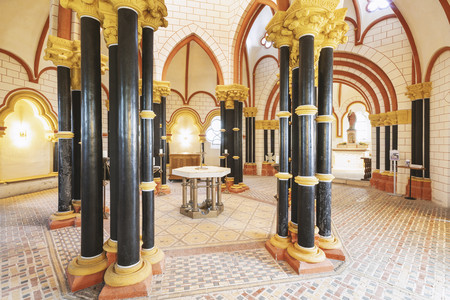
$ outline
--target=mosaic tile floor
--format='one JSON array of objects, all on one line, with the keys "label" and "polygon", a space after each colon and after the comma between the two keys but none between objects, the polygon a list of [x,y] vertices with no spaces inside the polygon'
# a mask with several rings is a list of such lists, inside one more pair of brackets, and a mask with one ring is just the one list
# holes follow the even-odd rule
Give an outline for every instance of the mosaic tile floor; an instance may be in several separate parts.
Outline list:
[{"label": "mosaic tile floor", "polygon": [[[276,208],[275,204],[276,180],[272,177],[246,176],[244,181],[252,188],[240,195],[224,194],[225,211],[218,218],[212,219],[193,220],[179,214],[181,199],[180,183],[170,183],[172,194],[156,198],[156,241],[167,255],[165,274],[154,276],[152,286],[152,299],[409,299],[450,299],[450,251],[446,248],[450,241],[449,228],[449,210],[425,201],[409,201],[399,197],[393,197],[374,189],[363,187],[353,187],[337,184],[333,184],[333,218],[335,230],[343,241],[348,259],[345,263],[334,262],[335,270],[325,276],[297,276],[285,262],[275,262],[264,248],[264,241],[274,232]],[[0,299],[95,299],[102,288],[102,284],[76,293],[69,292],[63,271],[71,259],[78,254],[80,245],[80,228],[67,228],[51,231],[47,229],[48,216],[55,210],[58,192],[54,189],[0,200]],[[105,240],[108,236],[108,222],[105,222]]]}]

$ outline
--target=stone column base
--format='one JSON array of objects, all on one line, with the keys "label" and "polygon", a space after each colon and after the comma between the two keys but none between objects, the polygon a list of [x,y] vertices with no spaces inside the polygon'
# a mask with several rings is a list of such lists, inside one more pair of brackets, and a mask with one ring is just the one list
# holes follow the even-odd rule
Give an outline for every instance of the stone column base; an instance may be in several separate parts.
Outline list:
[{"label": "stone column base", "polygon": [[142,259],[143,259],[150,263],[152,267],[152,274],[154,275],[158,275],[163,273],[165,265],[165,256],[164,252],[157,247],[156,246],[151,249],[147,250],[148,249],[142,249],[141,254]]},{"label": "stone column base", "polygon": [[298,274],[306,274],[323,273],[330,272],[334,270],[334,267],[332,263],[327,259],[321,262],[317,263],[309,263],[297,260],[289,255],[286,255],[286,261],[294,270]]},{"label": "stone column base", "polygon": [[249,190],[250,189],[247,185],[242,182],[238,184],[240,185],[238,186],[242,186],[241,187],[245,192],[245,190]]},{"label": "stone column base", "polygon": [[262,163],[261,176],[274,176],[277,172],[273,167],[271,163],[265,162]]},{"label": "stone column base", "polygon": [[108,261],[104,252],[99,255],[99,256],[92,258],[85,259],[80,256],[75,257],[69,264],[66,270],[66,274],[69,284],[71,291],[73,292],[84,289],[97,284],[103,282],[103,277],[106,270]]},{"label": "stone column base", "polygon": [[161,193],[167,194],[166,195],[171,193],[170,187],[168,185],[164,184],[165,185],[161,185]]},{"label": "stone column base", "polygon": [[394,181],[393,172],[388,172],[387,176],[385,178],[385,188],[384,190],[389,193],[393,193],[394,185]]},{"label": "stone column base", "polygon": [[52,230],[67,227],[71,227],[75,226],[75,222],[77,217],[81,217],[79,213],[74,213],[74,211],[68,211],[66,212],[57,212],[51,215],[49,219],[49,229]]},{"label": "stone column base", "polygon": [[75,213],[80,213],[81,207],[81,200],[74,200],[76,199],[72,200],[72,205]]},{"label": "stone column base", "polygon": [[245,163],[244,165],[243,174],[246,175],[257,175],[257,167],[255,163]]},{"label": "stone column base", "polygon": [[266,241],[265,246],[265,247],[275,260],[285,260],[286,258],[287,252],[286,248],[290,245],[290,241],[289,237],[281,237],[277,234],[275,234],[270,240]]},{"label": "stone column base", "polygon": [[372,174],[372,176],[370,182],[370,183],[372,187],[376,187],[381,177],[380,171],[378,170],[374,170]]},{"label": "stone column base", "polygon": [[106,254],[108,261],[108,267],[117,261],[117,241],[114,241],[110,239],[109,239],[104,243],[103,248],[103,249],[106,253]]},{"label": "stone column base", "polygon": [[345,255],[342,250],[341,248],[337,249],[321,249],[323,250],[325,254],[328,259],[332,259],[341,261],[345,261],[346,260]]},{"label": "stone column base", "polygon": [[154,178],[154,181],[156,185],[155,190],[155,196],[158,195],[161,190],[162,187],[161,178],[157,177],[159,178]]},{"label": "stone column base", "polygon": [[149,297],[150,295],[151,284],[152,280],[152,276],[150,276],[143,281],[136,284],[126,286],[118,287],[113,287],[106,285],[103,288],[99,296],[99,300],[119,299],[123,299],[141,297]]},{"label": "stone column base", "polygon": [[235,193],[240,193],[244,191],[244,190],[241,185],[237,184],[233,184],[229,189],[230,192]]},{"label": "stone column base", "polygon": [[[432,201],[431,183],[431,180],[426,178],[412,177],[412,181],[411,192],[413,198]],[[409,193],[410,187],[409,188],[410,182],[410,180],[408,176],[408,182],[406,188],[406,196],[412,197]]]}]

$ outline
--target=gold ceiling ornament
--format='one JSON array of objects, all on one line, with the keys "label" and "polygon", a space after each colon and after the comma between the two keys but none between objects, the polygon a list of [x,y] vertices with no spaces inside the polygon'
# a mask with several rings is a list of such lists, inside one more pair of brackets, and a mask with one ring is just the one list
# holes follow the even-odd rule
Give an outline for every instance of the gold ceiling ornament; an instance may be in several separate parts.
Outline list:
[{"label": "gold ceiling ornament", "polygon": [[257,112],[257,110],[258,112],[257,107],[247,107],[243,108],[244,117],[256,117]]},{"label": "gold ceiling ornament", "polygon": [[347,8],[342,8],[334,11],[334,18],[330,20],[330,22],[324,27],[324,31],[325,39],[323,43],[322,47],[331,47],[336,50],[339,44],[344,44],[348,42],[348,38],[346,35],[349,29],[348,25],[345,21],[345,16],[347,12]]},{"label": "gold ceiling ornament", "polygon": [[103,34],[107,47],[114,44],[118,44],[118,29],[117,12],[110,0],[100,0],[99,5],[99,10],[103,17]]},{"label": "gold ceiling ornament", "polygon": [[144,9],[142,15],[142,24],[141,22],[142,27],[148,27],[146,26],[153,28],[155,32],[159,27],[168,27],[168,21],[164,18],[168,16],[167,8],[163,0],[155,0],[149,2],[149,6]]},{"label": "gold ceiling ornament", "polygon": [[83,16],[89,16],[94,18],[100,21],[100,23],[103,19],[103,15],[100,13],[99,6],[99,0],[60,0],[60,4],[63,8],[70,9],[78,13],[77,14],[78,18],[81,18]]},{"label": "gold ceiling ornament", "polygon": [[420,83],[407,86],[407,92],[404,94],[409,97],[411,101],[424,99],[426,98],[430,98],[430,96],[432,88],[432,83],[430,82],[426,82],[424,83]]},{"label": "gold ceiling ornament", "polygon": [[310,35],[317,36],[322,31],[324,26],[330,19],[334,17],[333,11],[335,10],[340,1],[338,0],[295,0],[286,12],[286,17],[283,25],[294,33],[295,38],[298,39],[304,35]]},{"label": "gold ceiling ornament", "polygon": [[73,66],[74,61],[74,56],[75,46],[73,41],[57,37],[58,36],[48,36],[47,48],[45,50],[44,60],[49,60],[53,62],[55,66],[64,66],[70,68]]},{"label": "gold ceiling ornament", "polygon": [[267,35],[266,40],[274,43],[274,47],[279,48],[283,46],[287,46],[291,47],[293,42],[293,35],[292,31],[288,29],[283,25],[286,15],[286,11],[277,11],[273,17],[269,22],[265,29],[266,29]]}]

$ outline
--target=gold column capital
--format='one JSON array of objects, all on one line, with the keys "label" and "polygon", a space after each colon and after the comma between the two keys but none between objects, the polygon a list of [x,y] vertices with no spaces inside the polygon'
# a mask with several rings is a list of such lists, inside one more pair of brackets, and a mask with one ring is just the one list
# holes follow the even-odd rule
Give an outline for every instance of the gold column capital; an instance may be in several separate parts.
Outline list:
[{"label": "gold column capital", "polygon": [[339,3],[339,0],[295,0],[286,12],[286,17],[283,25],[294,33],[295,38],[298,39],[304,35],[312,35],[316,36],[323,30],[323,26],[334,16],[333,12]]},{"label": "gold column capital", "polygon": [[243,109],[244,117],[256,117],[257,112],[257,110],[258,112],[257,107],[244,107]]},{"label": "gold column capital", "polygon": [[113,6],[115,10],[117,10],[121,7],[124,7],[129,8],[135,10],[138,14],[139,17],[142,16],[143,12],[148,6],[152,6],[154,5],[153,0],[109,0],[109,1]]},{"label": "gold column capital", "polygon": [[334,18],[330,20],[330,22],[324,26],[324,32],[325,38],[322,47],[331,47],[335,50],[339,44],[344,44],[348,42],[348,37],[344,35],[348,32],[349,28],[348,24],[345,21],[345,16],[348,8],[342,8],[334,11]]},{"label": "gold column capital", "polygon": [[369,119],[372,127],[389,126],[394,125],[407,124],[411,124],[411,110],[396,110],[398,111],[393,111],[384,113],[376,114],[369,115]]},{"label": "gold column capital", "polygon": [[243,102],[247,99],[248,95],[249,88],[239,84],[233,84],[229,85],[217,85],[216,88],[216,96],[219,101],[225,101],[225,105],[226,109],[234,109],[234,101],[238,101]]},{"label": "gold column capital", "polygon": [[153,83],[153,103],[161,103],[161,97],[165,97],[169,95],[170,95],[171,91],[170,86],[170,82],[168,81],[158,81],[154,80]]},{"label": "gold column capital", "polygon": [[74,65],[75,53],[76,48],[73,41],[65,39],[50,35],[48,36],[47,47],[45,50],[44,60],[49,60],[53,62],[55,66],[64,66],[70,68]]},{"label": "gold column capital", "polygon": [[[292,45],[290,55],[289,64],[291,69],[300,67],[299,66],[299,41],[294,39]],[[291,71],[290,74],[290,81],[292,80],[291,75]],[[290,84],[291,86],[291,83]]]},{"label": "gold column capital", "polygon": [[151,27],[155,31],[160,27],[167,27],[169,22],[164,18],[168,16],[167,9],[163,0],[154,0],[156,1],[149,2],[149,6],[143,10],[142,15],[142,27]]},{"label": "gold column capital", "polygon": [[83,16],[88,16],[96,19],[100,21],[102,21],[103,17],[99,10],[99,0],[60,0],[60,5],[65,8],[70,9],[71,9],[76,12],[79,18]]},{"label": "gold column capital", "polygon": [[103,34],[107,47],[114,44],[118,44],[118,29],[117,12],[110,0],[100,0],[99,5],[99,10],[103,17]]},{"label": "gold column capital", "polygon": [[432,83],[430,82],[423,82],[425,83],[412,84],[414,85],[407,86],[407,92],[404,94],[409,97],[411,101],[427,98],[430,98],[432,87]]},{"label": "gold column capital", "polygon": [[286,11],[277,11],[273,17],[269,22],[265,29],[268,35],[266,39],[274,43],[274,47],[279,48],[283,46],[287,46],[291,47],[293,42],[293,35],[292,31],[287,28],[283,25],[286,15]]},{"label": "gold column capital", "polygon": [[279,128],[279,121],[277,120],[256,120],[255,123],[255,129],[272,130],[278,130]]},{"label": "gold column capital", "polygon": [[103,75],[105,74],[108,69],[109,71],[108,60],[108,56],[104,55],[101,55],[101,74]]}]

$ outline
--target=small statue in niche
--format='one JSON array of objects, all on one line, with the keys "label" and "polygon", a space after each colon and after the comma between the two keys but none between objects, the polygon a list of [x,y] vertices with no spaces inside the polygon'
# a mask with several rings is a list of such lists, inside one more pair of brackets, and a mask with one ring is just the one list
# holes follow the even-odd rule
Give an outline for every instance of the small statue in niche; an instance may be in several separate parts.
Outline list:
[{"label": "small statue in niche", "polygon": [[356,142],[356,133],[355,124],[357,119],[356,116],[355,112],[353,112],[350,110],[347,117],[348,119],[349,124],[349,128],[347,131],[347,142],[350,144],[355,144]]}]

